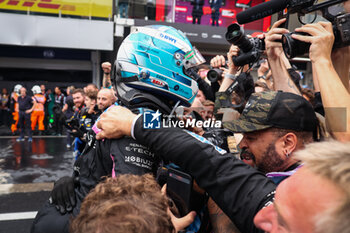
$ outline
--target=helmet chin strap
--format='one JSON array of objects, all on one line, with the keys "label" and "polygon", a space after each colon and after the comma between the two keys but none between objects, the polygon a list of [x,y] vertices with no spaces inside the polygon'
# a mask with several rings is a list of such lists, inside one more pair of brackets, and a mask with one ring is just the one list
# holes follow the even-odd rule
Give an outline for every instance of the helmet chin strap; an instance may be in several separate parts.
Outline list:
[{"label": "helmet chin strap", "polygon": [[181,101],[177,101],[177,102],[174,106],[172,110],[169,115],[173,115],[177,107],[179,106],[180,102]]},{"label": "helmet chin strap", "polygon": [[174,114],[177,108],[180,104],[180,101],[177,101],[173,108],[168,116],[166,121],[167,123],[165,124],[167,124],[174,118]]},{"label": "helmet chin strap", "polygon": [[162,101],[161,98],[148,93],[143,92],[137,89],[127,86],[123,83],[118,83],[116,87],[117,88],[117,92],[118,98],[122,103],[125,106],[131,109],[140,108],[148,108],[154,110],[158,110],[164,114],[168,114],[172,112],[172,110],[166,102]]}]

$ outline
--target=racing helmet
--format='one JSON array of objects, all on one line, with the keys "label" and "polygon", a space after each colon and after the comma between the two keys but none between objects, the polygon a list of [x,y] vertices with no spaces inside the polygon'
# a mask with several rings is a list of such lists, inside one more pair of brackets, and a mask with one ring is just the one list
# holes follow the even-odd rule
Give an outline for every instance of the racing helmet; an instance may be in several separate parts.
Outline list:
[{"label": "racing helmet", "polygon": [[20,90],[22,87],[22,85],[21,84],[17,84],[16,86],[15,84],[14,91],[15,93],[20,94]]},{"label": "racing helmet", "polygon": [[185,106],[190,106],[194,99],[198,91],[198,87],[197,83],[189,74],[189,70],[205,62],[205,60],[196,48],[192,46],[190,42],[182,32],[170,26],[158,25],[150,25],[152,26],[138,27],[130,34],[123,41],[119,48],[115,65],[116,76],[115,78],[117,88],[122,84],[127,86],[158,97],[162,99],[171,100]]},{"label": "racing helmet", "polygon": [[34,85],[31,90],[33,93],[34,94],[40,94],[41,93],[41,89],[40,86],[36,85]]}]

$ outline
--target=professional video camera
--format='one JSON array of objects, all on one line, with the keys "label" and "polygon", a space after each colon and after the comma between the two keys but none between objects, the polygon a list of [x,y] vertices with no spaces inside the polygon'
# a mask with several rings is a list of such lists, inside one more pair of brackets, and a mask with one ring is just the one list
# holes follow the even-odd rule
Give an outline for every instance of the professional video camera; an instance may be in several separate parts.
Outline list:
[{"label": "professional video camera", "polygon": [[[278,12],[282,12],[286,7],[287,9],[286,19],[289,19],[289,14],[298,13],[299,18],[304,15],[319,10],[322,12],[323,17],[330,21],[333,25],[333,29],[335,36],[334,48],[344,47],[350,45],[350,14],[344,11],[332,12],[330,11],[330,7],[334,6],[348,0],[330,0],[317,3],[317,0],[271,0],[246,10],[237,14],[237,19],[238,23],[243,24],[251,22],[268,16]],[[282,41],[284,51],[287,57],[290,58],[306,53],[308,50],[310,45],[304,42],[294,40],[290,35],[297,32],[293,32],[283,36]]]},{"label": "professional video camera", "polygon": [[[342,14],[342,13],[338,15],[334,16],[327,13],[327,19],[332,22],[335,39],[333,46],[333,48],[337,48],[344,47],[350,45],[350,13]],[[292,34],[307,35],[307,33],[291,32],[282,36],[282,43],[283,49],[285,53],[288,58],[292,58],[297,56],[302,55],[308,52],[310,47],[310,43],[308,43],[293,39],[291,36]],[[325,19],[326,15],[324,14]],[[328,8],[327,11],[328,13]]]},{"label": "professional video camera", "polygon": [[225,35],[225,37],[228,42],[237,46],[241,49],[239,55],[232,58],[233,61],[236,66],[242,66],[247,64],[251,64],[256,62],[260,59],[261,55],[265,49],[265,45],[264,40],[257,38],[249,38],[245,35],[244,31],[240,26],[239,24],[231,24],[227,29],[227,31]]}]

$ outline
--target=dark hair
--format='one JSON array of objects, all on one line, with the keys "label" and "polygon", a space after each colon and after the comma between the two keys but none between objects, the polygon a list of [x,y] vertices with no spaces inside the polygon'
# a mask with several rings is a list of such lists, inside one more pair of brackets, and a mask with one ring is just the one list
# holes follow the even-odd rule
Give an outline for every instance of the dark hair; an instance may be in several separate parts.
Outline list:
[{"label": "dark hair", "polygon": [[82,93],[80,94],[84,96],[85,94],[83,89],[79,88],[75,89],[74,89],[71,94],[73,95],[77,93]]},{"label": "dark hair", "polygon": [[56,87],[54,89],[58,88],[60,92],[62,92],[62,88],[58,86],[54,86]]},{"label": "dark hair", "polygon": [[315,103],[315,94],[313,90],[308,88],[303,88],[301,89],[301,93],[304,97],[304,94],[308,99],[308,100],[314,107]]},{"label": "dark hair", "polygon": [[253,77],[249,74],[251,73],[242,73],[238,75],[237,80],[239,83],[239,88],[235,91],[242,99],[243,97],[247,102],[250,97],[255,91],[254,82]]},{"label": "dark hair", "polygon": [[93,100],[97,100],[97,96],[98,92],[96,91],[89,90],[85,92],[85,95],[91,99]]},{"label": "dark hair", "polygon": [[311,143],[314,141],[313,138],[313,132],[305,131],[298,131],[286,129],[276,128],[278,127],[274,127],[267,129],[271,131],[278,137],[282,137],[288,133],[292,133],[295,134],[302,144],[306,144]]},{"label": "dark hair", "polygon": [[98,89],[97,85],[93,83],[88,83],[90,84],[86,85],[86,87],[91,86],[93,86],[97,91]]}]

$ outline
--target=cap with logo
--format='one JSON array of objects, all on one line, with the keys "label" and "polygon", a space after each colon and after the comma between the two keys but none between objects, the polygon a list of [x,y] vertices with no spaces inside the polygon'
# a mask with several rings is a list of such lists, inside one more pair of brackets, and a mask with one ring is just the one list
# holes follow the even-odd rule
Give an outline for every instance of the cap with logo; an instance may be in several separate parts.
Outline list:
[{"label": "cap with logo", "polygon": [[256,93],[252,94],[243,111],[239,119],[232,121],[223,123],[224,127],[234,132],[251,132],[265,129],[273,127],[298,131],[307,131],[312,132],[317,128],[318,122],[315,113],[311,104],[301,96],[289,92],[273,91]]}]

